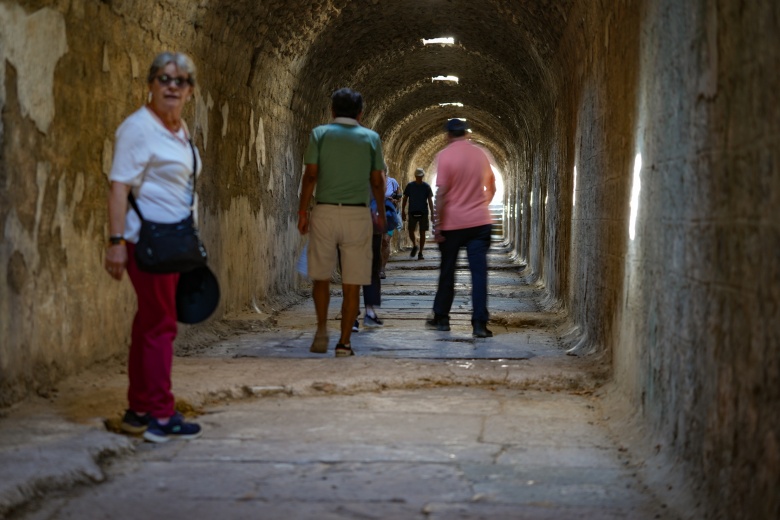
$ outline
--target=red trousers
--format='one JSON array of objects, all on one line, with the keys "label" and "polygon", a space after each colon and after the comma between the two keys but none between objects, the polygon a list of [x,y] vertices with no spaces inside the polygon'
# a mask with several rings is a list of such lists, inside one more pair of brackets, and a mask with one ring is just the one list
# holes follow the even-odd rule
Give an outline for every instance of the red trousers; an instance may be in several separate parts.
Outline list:
[{"label": "red trousers", "polygon": [[177,319],[175,297],[179,274],[159,274],[149,273],[139,270],[134,257],[135,245],[127,242],[128,258],[127,271],[137,296],[138,308],[132,326],[132,335],[128,365],[129,386],[128,391],[128,400],[129,408],[137,413],[149,413],[156,418],[167,418],[173,416],[175,409],[174,397],[171,391],[171,376],[173,356],[173,345],[177,332]]}]

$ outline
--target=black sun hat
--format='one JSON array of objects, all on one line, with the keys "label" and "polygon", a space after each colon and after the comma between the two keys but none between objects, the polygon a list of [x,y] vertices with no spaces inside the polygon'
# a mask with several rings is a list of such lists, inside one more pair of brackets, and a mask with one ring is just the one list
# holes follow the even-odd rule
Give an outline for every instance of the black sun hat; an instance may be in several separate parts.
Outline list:
[{"label": "black sun hat", "polygon": [[220,298],[220,290],[218,280],[209,268],[205,266],[188,272],[181,273],[176,290],[176,300],[177,320],[182,323],[189,324],[195,324],[206,320],[217,308]]}]

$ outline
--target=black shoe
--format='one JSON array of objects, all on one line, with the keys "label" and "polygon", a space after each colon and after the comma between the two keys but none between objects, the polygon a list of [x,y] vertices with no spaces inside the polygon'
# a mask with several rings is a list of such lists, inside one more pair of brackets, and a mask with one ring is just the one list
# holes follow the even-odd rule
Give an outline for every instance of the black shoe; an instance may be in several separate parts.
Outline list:
[{"label": "black shoe", "polygon": [[151,416],[149,414],[139,415],[135,412],[129,409],[127,409],[121,423],[120,427],[122,431],[133,434],[139,434],[145,432],[151,420]]},{"label": "black shoe", "polygon": [[424,260],[424,257],[421,251],[418,256],[418,260]]},{"label": "black shoe", "polygon": [[335,357],[346,357],[355,356],[354,352],[351,347],[351,345],[337,344],[335,348]]},{"label": "black shoe", "polygon": [[473,337],[478,338],[484,338],[493,337],[493,332],[487,329],[486,324],[488,322],[482,321],[472,321],[473,329]]},{"label": "black shoe", "polygon": [[426,327],[433,330],[442,331],[450,331],[449,317],[445,316],[434,316],[434,318],[426,321]]},{"label": "black shoe", "polygon": [[166,442],[172,439],[183,439],[188,440],[198,438],[201,434],[201,427],[196,423],[192,423],[186,422],[181,414],[177,412],[174,416],[170,418],[168,423],[164,425],[160,424],[157,419],[151,419],[147,429],[143,435],[144,439],[151,442],[161,443]]},{"label": "black shoe", "polygon": [[416,255],[418,251],[418,248],[415,244],[412,249],[410,255],[411,259],[412,258]]}]

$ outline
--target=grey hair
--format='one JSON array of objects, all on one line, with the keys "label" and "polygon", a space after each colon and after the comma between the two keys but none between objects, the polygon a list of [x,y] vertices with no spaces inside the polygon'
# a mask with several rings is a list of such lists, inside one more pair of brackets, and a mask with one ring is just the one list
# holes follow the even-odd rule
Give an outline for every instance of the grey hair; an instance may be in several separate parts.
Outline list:
[{"label": "grey hair", "polygon": [[176,52],[168,52],[166,51],[159,54],[155,57],[150,67],[148,77],[148,82],[151,83],[154,79],[158,71],[171,63],[175,64],[178,69],[188,75],[191,85],[194,86],[196,82],[196,68],[194,63],[190,57],[185,54]]}]

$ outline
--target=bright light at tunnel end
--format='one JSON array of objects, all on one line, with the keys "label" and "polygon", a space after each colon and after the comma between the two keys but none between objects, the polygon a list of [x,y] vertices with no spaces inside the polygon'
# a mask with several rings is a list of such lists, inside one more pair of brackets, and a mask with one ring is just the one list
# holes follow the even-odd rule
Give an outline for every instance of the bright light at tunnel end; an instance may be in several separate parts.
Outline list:
[{"label": "bright light at tunnel end", "polygon": [[496,183],[496,192],[490,204],[493,205],[503,205],[504,201],[504,183],[502,174],[495,166],[491,165],[491,168],[494,174]]},{"label": "bright light at tunnel end", "polygon": [[457,102],[451,102],[447,103],[439,103],[439,106],[442,107],[454,106],[455,107],[463,107],[464,105],[463,103]]},{"label": "bright light at tunnel end", "polygon": [[638,153],[635,158],[630,205],[629,238],[633,241],[636,235],[636,222],[638,213],[639,201],[639,197],[641,189],[641,180],[642,156]]}]

